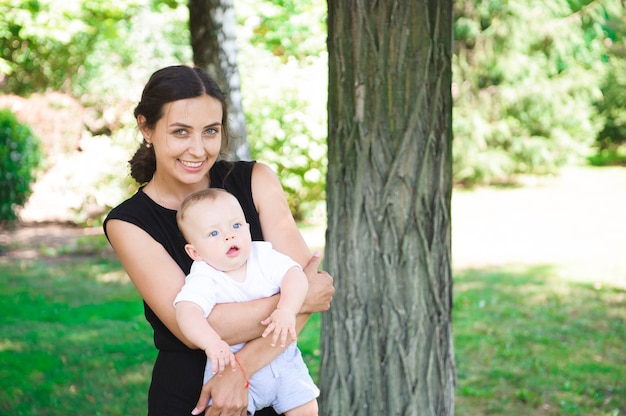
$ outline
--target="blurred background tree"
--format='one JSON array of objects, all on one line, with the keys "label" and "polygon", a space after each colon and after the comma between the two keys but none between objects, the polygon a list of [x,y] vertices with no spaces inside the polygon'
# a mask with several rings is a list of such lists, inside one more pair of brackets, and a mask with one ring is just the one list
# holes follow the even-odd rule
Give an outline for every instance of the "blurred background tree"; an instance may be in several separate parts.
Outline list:
[{"label": "blurred background tree", "polygon": [[609,16],[605,28],[607,35],[605,40],[606,52],[605,75],[600,85],[602,97],[596,104],[603,126],[596,138],[596,147],[598,151],[592,158],[592,162],[600,164],[604,163],[619,162],[624,163],[625,159],[623,151],[626,144],[626,41],[625,37],[626,25],[626,15],[617,13]]},{"label": "blurred background tree", "polygon": [[599,133],[612,117],[609,109],[601,106],[607,90],[602,88],[611,72],[610,68],[624,58],[612,53],[609,44],[624,44],[624,21],[617,18],[624,11],[619,1],[523,1],[466,0],[455,2],[455,29],[456,49],[454,71],[454,171],[456,180],[467,183],[484,183],[506,180],[519,173],[543,174],[552,173],[564,165],[581,162],[593,154]]},{"label": "blurred background tree", "polygon": [[236,42],[237,24],[233,0],[188,0],[189,16],[189,26],[194,65],[203,69],[212,76],[225,92],[228,107],[229,129],[229,149],[223,149],[231,160],[251,160],[246,136],[245,115],[242,108],[241,81],[237,61],[237,47]]},{"label": "blurred background tree", "polygon": [[[453,59],[454,176],[456,183],[467,185],[512,182],[518,174],[552,174],[565,165],[581,163],[624,163],[626,159],[626,54],[624,8],[620,0],[557,0],[549,2],[534,0],[461,0],[455,2],[455,51]],[[186,0],[122,0],[115,2],[44,0],[3,0],[0,4],[0,84],[5,95],[0,97],[0,106],[14,109],[15,97],[31,100],[42,94],[59,91],[76,99],[84,109],[80,115],[82,126],[79,143],[63,154],[51,158],[44,180],[63,164],[76,168],[100,165],[104,147],[109,146],[110,161],[101,174],[87,176],[62,172],[63,184],[50,187],[72,202],[73,222],[95,222],[135,186],[126,179],[126,161],[138,143],[131,112],[150,73],[165,65],[194,62],[189,32],[189,10]],[[238,61],[251,157],[269,163],[281,177],[296,218],[308,218],[323,215],[325,194],[327,65],[326,42],[326,2],[322,0],[236,0]],[[30,122],[35,135],[45,122]],[[84,162],[93,153],[93,163]]]}]

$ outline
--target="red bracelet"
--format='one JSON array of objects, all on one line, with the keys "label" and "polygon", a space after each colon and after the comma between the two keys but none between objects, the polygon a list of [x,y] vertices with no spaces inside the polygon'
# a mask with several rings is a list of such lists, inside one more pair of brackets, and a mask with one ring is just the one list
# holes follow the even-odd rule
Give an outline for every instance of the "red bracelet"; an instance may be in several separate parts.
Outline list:
[{"label": "red bracelet", "polygon": [[235,354],[235,360],[242,372],[242,374],[246,382],[245,387],[247,389],[249,388],[250,384],[250,382],[246,375],[246,374],[242,366],[236,356]]}]

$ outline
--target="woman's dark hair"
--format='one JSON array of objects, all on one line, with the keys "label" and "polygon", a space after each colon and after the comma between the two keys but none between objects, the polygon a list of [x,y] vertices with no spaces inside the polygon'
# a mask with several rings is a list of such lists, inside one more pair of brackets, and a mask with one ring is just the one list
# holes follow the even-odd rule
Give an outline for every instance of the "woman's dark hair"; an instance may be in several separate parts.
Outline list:
[{"label": "woman's dark hair", "polygon": [[[214,80],[202,69],[182,65],[165,67],[152,74],[142,93],[141,99],[134,111],[135,119],[140,115],[146,118],[145,126],[149,129],[154,129],[157,123],[162,118],[165,104],[178,100],[198,97],[206,94],[220,101],[222,108],[222,153],[226,153],[228,149],[228,115],[225,95]],[[153,146],[148,146],[145,139],[129,162],[131,175],[138,183],[142,184],[151,180],[156,169],[156,159]]]}]

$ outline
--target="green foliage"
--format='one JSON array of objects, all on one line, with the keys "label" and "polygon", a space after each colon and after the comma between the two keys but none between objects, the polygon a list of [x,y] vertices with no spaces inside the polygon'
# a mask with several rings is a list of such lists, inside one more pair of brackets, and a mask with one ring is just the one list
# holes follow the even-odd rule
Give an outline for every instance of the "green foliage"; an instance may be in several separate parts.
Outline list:
[{"label": "green foliage", "polygon": [[71,211],[71,220],[81,224],[98,222],[102,212],[117,204],[136,188],[128,180],[127,161],[138,142],[130,137],[135,123],[132,112],[143,86],[152,72],[160,67],[174,63],[186,63],[191,61],[191,48],[188,36],[180,36],[187,31],[186,23],[188,14],[186,2],[179,0],[124,0],[117,2],[96,2],[89,0],[70,2],[59,0],[10,0],[0,2],[0,48],[3,52],[0,61],[0,81],[7,93],[26,95],[34,91],[59,90],[69,92],[81,101],[98,125],[105,124],[97,133],[113,131],[111,137],[100,136],[93,138],[89,132],[82,132],[81,150],[61,155],[43,178],[48,189],[54,191]]},{"label": "green foliage", "polygon": [[[116,22],[125,20],[134,9],[132,2],[62,2],[50,0],[26,1],[14,0],[0,2],[0,12],[3,18],[0,24],[0,46],[3,58],[3,72],[8,90],[21,95],[50,88],[51,89],[68,91],[72,88],[79,88],[84,80],[81,76],[84,71],[84,63],[98,39],[104,37],[117,37]],[[75,77],[71,83],[71,77]]]},{"label": "green foliage", "polygon": [[596,153],[589,157],[589,163],[593,166],[614,166],[619,165],[626,166],[626,145],[619,146],[613,146],[610,148],[601,149]]},{"label": "green foliage", "polygon": [[31,193],[31,185],[35,179],[37,169],[41,164],[44,157],[39,140],[33,135],[29,127],[20,123],[11,111],[5,109],[0,111],[0,222],[11,222],[17,219],[16,208],[24,205]]},{"label": "green foliage", "polygon": [[455,54],[453,59],[454,135],[454,164],[455,180],[472,183],[506,179],[518,173],[550,173],[567,164],[579,162],[588,156],[601,125],[594,103],[602,94],[600,86],[604,71],[603,60],[606,36],[603,26],[609,13],[620,13],[619,1],[595,2],[559,1],[548,4],[540,1],[512,0],[506,2],[470,0],[455,3]]},{"label": "green foliage", "polygon": [[238,18],[241,23],[243,35],[252,45],[266,50],[275,56],[280,57],[284,63],[291,58],[303,60],[313,57],[319,57],[325,49],[326,29],[325,19],[326,9],[326,2],[317,0],[266,0],[262,1],[238,0],[236,4]]},{"label": "green foliage", "polygon": [[[125,10],[126,16],[110,20],[111,28],[107,35],[101,34],[95,41],[80,70],[82,78],[77,82],[72,80],[75,95],[88,105],[93,106],[106,113],[107,109],[116,108],[123,104],[126,118],[119,124],[126,125],[133,124],[132,109],[128,112],[126,104],[135,105],[140,96],[141,91],[150,74],[157,69],[172,64],[192,62],[192,54],[187,25],[188,13],[186,2],[172,0],[168,1],[134,0],[134,7]],[[116,7],[124,8],[123,3],[115,3]]]},{"label": "green foliage", "polygon": [[176,61],[188,62],[191,55],[188,36],[181,36],[180,31],[186,20],[186,7],[178,1],[122,0],[116,2],[45,0],[8,0],[0,2],[0,49],[2,53],[0,60],[0,77],[5,85],[5,91],[21,95],[48,90],[57,90],[72,93],[75,97],[105,106],[131,94],[134,101],[140,92],[133,82],[144,82],[148,75],[159,66]]},{"label": "green foliage", "polygon": [[[265,59],[266,66],[249,74],[250,79],[243,79],[243,89],[248,85],[256,85],[260,87],[246,89],[244,103],[247,119],[248,138],[252,157],[273,167],[281,181],[294,217],[298,220],[305,218],[315,208],[315,202],[325,200],[325,184],[327,167],[325,117],[323,102],[325,89],[319,86],[298,82],[320,69],[324,63],[299,69],[295,63],[291,66],[267,65],[271,60]],[[286,81],[280,85],[261,87],[259,82],[254,81],[277,76]]]},{"label": "green foliage", "polygon": [[[252,158],[268,164],[276,171],[282,183],[294,217],[299,220],[310,217],[318,207],[319,202],[324,200],[327,162],[326,153],[326,108],[327,86],[325,77],[320,75],[327,72],[327,56],[324,51],[322,22],[325,11],[320,1],[274,2],[259,2],[238,6],[237,12],[246,30],[239,37],[240,72],[242,77],[243,106],[246,117],[248,141]],[[264,42],[274,37],[281,38],[286,37],[291,39],[308,38],[308,42],[293,42],[298,49],[286,49],[279,53],[272,45]],[[290,15],[289,24],[279,23],[282,16]],[[259,38],[259,32],[265,33],[266,38]],[[260,21],[256,20],[258,16],[266,16]],[[304,21],[310,22],[306,27]]]},{"label": "green foliage", "polygon": [[600,87],[602,92],[602,98],[596,101],[596,107],[602,127],[597,137],[596,144],[597,152],[589,157],[590,164],[602,166],[611,165],[626,165],[626,21],[626,15],[615,11],[609,14],[603,27],[606,37],[605,43],[608,47],[604,58],[606,71]]},{"label": "green foliage", "polygon": [[598,111],[605,121],[604,126],[598,135],[598,145],[601,150],[615,150],[621,145],[626,145],[626,60],[612,57],[607,65],[607,73],[602,85],[603,98],[598,104]]},{"label": "green foliage", "polygon": [[[625,136],[625,20],[621,0],[559,0],[548,2],[537,0],[464,0],[455,2],[455,52],[453,56],[453,149],[455,181],[468,184],[506,181],[520,173],[542,174],[553,172],[565,165],[589,159],[596,143],[600,151],[592,161],[619,159],[619,147]],[[108,126],[94,134],[133,127],[132,109],[150,73],[167,64],[192,62],[187,23],[188,13],[186,0],[122,0],[115,2],[44,0],[7,0],[0,2],[0,81],[6,92],[26,95],[34,91],[57,90],[68,91]],[[309,215],[312,207],[324,199],[326,167],[326,3],[322,0],[237,0],[235,4],[238,20],[238,55],[250,149],[254,158],[270,164],[281,177],[295,216],[302,218]],[[104,199],[103,195],[120,196],[111,190],[119,184],[122,194],[133,188],[113,177],[126,177],[126,165],[117,172],[102,172],[102,179],[86,181],[84,177],[64,173],[70,189],[86,193],[82,209]],[[85,221],[87,216],[77,214],[77,221]],[[111,146],[120,146],[115,136]],[[81,155],[67,155],[79,160]]]}]

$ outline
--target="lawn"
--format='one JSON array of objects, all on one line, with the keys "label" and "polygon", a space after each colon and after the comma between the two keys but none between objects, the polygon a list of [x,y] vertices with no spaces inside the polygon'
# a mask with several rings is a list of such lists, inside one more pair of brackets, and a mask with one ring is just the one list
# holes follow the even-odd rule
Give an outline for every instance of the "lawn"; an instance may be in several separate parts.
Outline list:
[{"label": "lawn", "polygon": [[[555,268],[546,266],[465,270],[455,275],[454,335],[457,377],[456,407],[458,415],[626,415],[626,371],[624,346],[626,342],[626,290],[606,285],[574,282],[560,278]],[[73,414],[118,415],[145,413],[145,397],[155,352],[137,293],[115,260],[82,260],[47,262],[28,260],[0,264],[0,313],[3,317],[0,340],[0,413],[16,415],[62,415]],[[317,376],[319,319],[316,315],[298,341],[313,372]]]},{"label": "lawn", "polygon": [[[626,226],[622,212],[626,186],[626,169],[602,178],[591,172],[593,180],[586,185],[578,178],[564,184],[567,191],[556,196],[546,184],[514,190],[479,190],[469,193],[458,193],[453,200],[454,305],[453,314],[456,373],[456,415],[496,415],[626,415],[626,264],[624,257]],[[102,247],[101,236],[92,236],[98,242],[52,250],[37,248],[49,258],[15,259],[0,258],[0,414],[23,415],[112,415],[145,414],[146,393],[155,352],[138,294],[117,262],[106,256],[66,256],[69,251],[90,252],[84,247]],[[313,317],[298,342],[315,377],[319,366],[319,316]],[[311,230],[305,234],[311,245],[319,247],[319,232]],[[618,187],[607,190],[609,182]]]},{"label": "lawn", "polygon": [[573,282],[558,276],[558,270],[550,266],[534,266],[460,271],[455,277],[454,335],[457,375],[456,412],[462,415],[625,415],[626,409],[626,290],[601,284]]},{"label": "lawn", "polygon": [[151,345],[150,330],[143,317],[141,304],[136,291],[116,262],[83,260],[47,264],[39,261],[20,261],[0,264],[0,313],[3,317],[0,329],[0,414],[23,415],[59,415],[77,414],[112,415],[145,414],[145,396],[155,351]]}]

